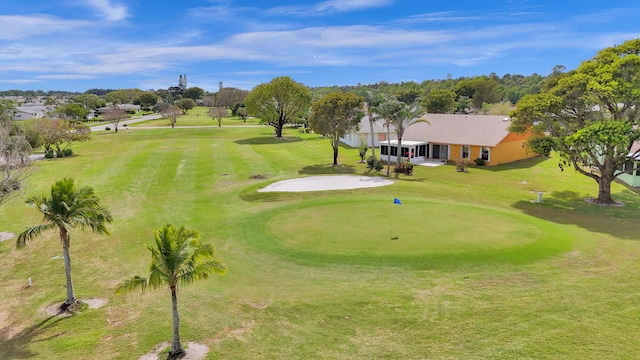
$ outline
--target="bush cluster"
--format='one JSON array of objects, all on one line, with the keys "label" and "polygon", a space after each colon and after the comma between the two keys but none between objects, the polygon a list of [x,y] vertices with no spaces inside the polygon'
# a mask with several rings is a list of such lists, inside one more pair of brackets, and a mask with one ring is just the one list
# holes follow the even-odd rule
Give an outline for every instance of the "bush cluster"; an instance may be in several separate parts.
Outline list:
[{"label": "bush cluster", "polygon": [[367,167],[370,168],[371,168],[377,171],[381,171],[384,167],[384,165],[382,161],[375,158],[376,157],[370,156],[366,159]]},{"label": "bush cluster", "polygon": [[399,166],[397,164],[394,169],[395,173],[399,173],[407,175],[411,175],[413,174],[414,164],[409,161],[402,161]]}]

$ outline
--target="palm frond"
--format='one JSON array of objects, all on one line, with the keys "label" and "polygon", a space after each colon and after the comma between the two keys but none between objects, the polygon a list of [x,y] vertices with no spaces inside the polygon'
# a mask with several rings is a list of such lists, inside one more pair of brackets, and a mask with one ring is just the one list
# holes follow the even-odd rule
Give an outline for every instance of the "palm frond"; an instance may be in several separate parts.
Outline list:
[{"label": "palm frond", "polygon": [[138,290],[145,291],[148,285],[148,279],[137,275],[124,281],[117,285],[115,290],[116,294],[122,294],[130,292],[134,290]]},{"label": "palm frond", "polygon": [[56,224],[50,223],[46,223],[44,224],[37,225],[28,228],[20,234],[16,240],[16,248],[21,249],[25,247],[27,243],[31,241],[40,236],[42,232],[57,228]]}]

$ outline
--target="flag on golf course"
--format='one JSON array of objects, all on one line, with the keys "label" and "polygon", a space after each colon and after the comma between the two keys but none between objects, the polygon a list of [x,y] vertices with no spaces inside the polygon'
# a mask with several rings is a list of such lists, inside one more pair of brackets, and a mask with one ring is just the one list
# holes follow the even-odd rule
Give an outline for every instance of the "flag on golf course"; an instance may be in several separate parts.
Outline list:
[{"label": "flag on golf course", "polygon": [[401,202],[398,198],[394,198],[394,204],[401,204]]}]

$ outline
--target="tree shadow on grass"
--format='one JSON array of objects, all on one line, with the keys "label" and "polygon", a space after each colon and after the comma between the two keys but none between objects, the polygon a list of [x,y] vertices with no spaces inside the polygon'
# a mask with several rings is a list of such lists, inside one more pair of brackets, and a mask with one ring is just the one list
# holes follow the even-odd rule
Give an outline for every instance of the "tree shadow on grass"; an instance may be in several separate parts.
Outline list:
[{"label": "tree shadow on grass", "polygon": [[266,145],[283,143],[287,143],[300,142],[304,140],[299,137],[287,137],[287,136],[279,138],[272,136],[264,136],[258,137],[233,141],[237,144],[244,145]]},{"label": "tree shadow on grass", "polygon": [[[495,171],[500,171],[520,169],[528,169],[536,166],[541,163],[553,159],[550,157],[546,157],[538,156],[536,157],[519,160],[509,163],[492,166],[485,166],[486,170],[492,171],[497,172]],[[471,167],[476,167],[475,165]]]},{"label": "tree shadow on grass", "polygon": [[[38,338],[39,335],[43,333],[43,331],[59,322],[69,318],[69,316],[62,316],[62,313],[61,313],[48,317],[37,324],[27,328],[10,338],[0,337],[0,359],[28,359],[36,356],[37,354],[28,349],[29,344],[35,342],[46,341],[64,335],[64,332],[59,333],[43,338]],[[10,333],[13,324],[1,329],[1,333],[6,334]]]},{"label": "tree shadow on grass", "polygon": [[350,165],[338,164],[340,165],[312,165],[304,167],[298,171],[299,174],[306,175],[324,175],[329,174],[333,175],[346,174],[355,174],[356,170],[354,166]]},{"label": "tree shadow on grass", "polygon": [[542,203],[537,203],[530,201],[517,201],[513,206],[531,216],[560,224],[575,225],[592,232],[608,234],[623,239],[634,240],[638,239],[637,220],[640,216],[640,200],[637,194],[627,189],[620,193],[615,195],[614,199],[625,204],[625,206],[602,206],[585,202],[586,196],[573,191],[560,191],[544,194]]}]

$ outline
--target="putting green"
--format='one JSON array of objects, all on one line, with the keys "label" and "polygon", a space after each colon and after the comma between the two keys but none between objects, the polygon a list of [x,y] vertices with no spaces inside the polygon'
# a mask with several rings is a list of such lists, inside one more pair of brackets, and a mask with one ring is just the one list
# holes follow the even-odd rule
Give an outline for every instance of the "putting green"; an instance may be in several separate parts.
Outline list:
[{"label": "putting green", "polygon": [[402,255],[456,253],[490,251],[536,242],[540,237],[542,231],[523,216],[516,216],[509,212],[463,204],[458,204],[418,201],[395,205],[390,201],[360,201],[356,202],[337,202],[325,204],[316,204],[310,201],[307,206],[291,208],[285,216],[275,216],[269,220],[266,227],[269,234],[283,247],[293,250],[328,254],[353,255]]}]

